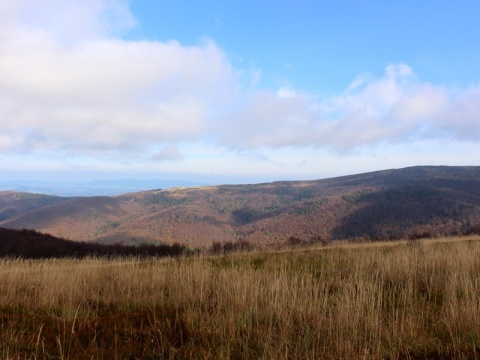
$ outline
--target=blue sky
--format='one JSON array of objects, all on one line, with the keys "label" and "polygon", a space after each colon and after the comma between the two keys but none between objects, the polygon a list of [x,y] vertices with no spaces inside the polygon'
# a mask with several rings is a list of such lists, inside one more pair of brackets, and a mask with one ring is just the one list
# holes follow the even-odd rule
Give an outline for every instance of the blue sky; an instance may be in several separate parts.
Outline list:
[{"label": "blue sky", "polygon": [[474,1],[400,1],[396,2],[362,1],[306,1],[278,0],[229,2],[221,1],[184,1],[180,2],[147,0],[132,2],[131,8],[139,17],[139,25],[132,33],[132,38],[156,40],[178,40],[183,44],[194,45],[206,38],[214,40],[226,53],[232,63],[240,67],[252,66],[263,72],[265,77],[260,84],[274,89],[286,82],[307,91],[326,96],[343,91],[355,77],[364,72],[381,73],[389,63],[407,63],[421,73],[424,80],[456,86],[471,85],[473,79],[480,78],[480,49],[475,45],[478,40],[480,5]]},{"label": "blue sky", "polygon": [[20,0],[0,5],[0,171],[4,178],[85,180],[107,178],[175,178],[213,183],[313,179],[416,165],[477,165],[480,151],[480,22],[479,1],[314,1],[268,0],[264,1],[70,0]]}]

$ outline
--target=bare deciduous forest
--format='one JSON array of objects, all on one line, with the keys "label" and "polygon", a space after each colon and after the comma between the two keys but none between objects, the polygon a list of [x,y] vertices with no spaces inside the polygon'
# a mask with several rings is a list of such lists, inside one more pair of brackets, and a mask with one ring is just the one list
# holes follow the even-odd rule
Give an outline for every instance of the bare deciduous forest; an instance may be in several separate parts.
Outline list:
[{"label": "bare deciduous forest", "polygon": [[480,223],[480,167],[461,167],[422,166],[402,169],[388,170],[321,180],[279,182],[248,185],[228,185],[192,188],[180,188],[146,191],[110,197],[105,196],[91,197],[65,198],[23,193],[0,192],[0,227],[19,229],[27,228],[75,241],[98,242],[108,244],[121,243],[127,245],[154,243],[172,245],[176,243],[189,247],[207,249],[215,242],[225,243],[245,240],[258,247],[269,248],[284,243],[289,237],[295,237],[306,243],[318,240],[370,239],[381,240],[405,238],[429,233],[432,237],[457,235],[467,233]]}]

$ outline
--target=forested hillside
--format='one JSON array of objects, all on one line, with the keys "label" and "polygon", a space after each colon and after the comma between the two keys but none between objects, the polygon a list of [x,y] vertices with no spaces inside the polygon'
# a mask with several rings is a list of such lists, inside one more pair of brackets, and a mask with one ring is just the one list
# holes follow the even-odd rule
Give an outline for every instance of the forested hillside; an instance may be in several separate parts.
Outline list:
[{"label": "forested hillside", "polygon": [[106,243],[179,243],[194,247],[209,247],[215,242],[236,242],[240,240],[256,245],[269,246],[289,241],[312,242],[354,238],[390,239],[404,237],[448,235],[475,231],[480,223],[480,167],[414,167],[402,169],[382,171],[322,180],[265,183],[252,185],[231,185],[146,191],[111,197],[59,198],[27,194],[4,194],[0,198],[1,227],[34,229],[57,236],[79,241],[94,241]]}]

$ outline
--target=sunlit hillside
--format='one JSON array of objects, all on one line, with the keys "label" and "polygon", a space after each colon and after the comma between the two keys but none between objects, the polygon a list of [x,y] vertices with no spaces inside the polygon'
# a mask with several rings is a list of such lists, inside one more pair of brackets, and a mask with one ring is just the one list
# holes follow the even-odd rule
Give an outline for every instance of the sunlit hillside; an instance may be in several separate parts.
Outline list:
[{"label": "sunlit hillside", "polygon": [[383,171],[314,181],[279,182],[250,185],[230,185],[145,191],[110,197],[58,198],[18,193],[0,194],[0,211],[3,219],[0,226],[19,229],[27,228],[78,241],[94,241],[106,243],[178,243],[192,247],[209,247],[215,242],[231,242],[246,241],[260,247],[276,246],[293,237],[304,243],[342,239],[393,239],[424,234],[432,237],[468,233],[480,226],[480,167],[415,167],[403,169]]}]

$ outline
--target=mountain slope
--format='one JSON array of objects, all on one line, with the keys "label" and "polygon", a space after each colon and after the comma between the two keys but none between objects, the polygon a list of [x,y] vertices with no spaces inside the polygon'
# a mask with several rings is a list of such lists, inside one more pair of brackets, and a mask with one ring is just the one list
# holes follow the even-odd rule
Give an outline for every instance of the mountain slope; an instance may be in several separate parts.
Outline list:
[{"label": "mountain slope", "polygon": [[30,228],[75,240],[93,240],[109,243],[120,242],[125,243],[156,242],[171,243],[178,242],[192,246],[210,246],[213,241],[234,241],[242,239],[265,246],[285,241],[291,236],[307,241],[313,239],[339,239],[359,237],[382,238],[403,237],[419,233],[448,234],[464,231],[470,227],[480,224],[480,167],[413,167],[403,169],[382,171],[314,181],[279,182],[251,185],[235,185],[146,191],[110,197],[75,198],[34,208],[19,215],[4,219],[0,226],[15,228]]},{"label": "mountain slope", "polygon": [[7,191],[0,191],[0,222],[20,216],[30,211],[47,206],[57,204],[69,200],[68,198],[46,195]]},{"label": "mountain slope", "polygon": [[79,198],[75,198],[55,204],[41,207],[28,212],[22,216],[6,222],[0,223],[4,227],[15,229],[34,229],[57,236],[80,241],[85,241],[92,240],[120,224],[121,222],[133,219],[143,214],[144,210],[143,207],[133,202],[128,202],[112,197],[83,197]]}]

